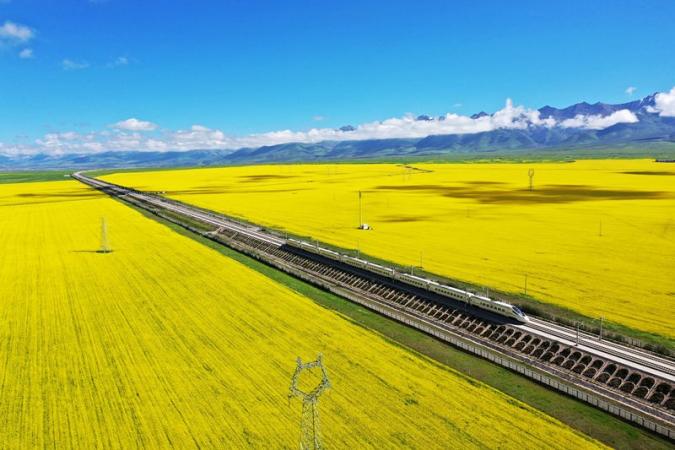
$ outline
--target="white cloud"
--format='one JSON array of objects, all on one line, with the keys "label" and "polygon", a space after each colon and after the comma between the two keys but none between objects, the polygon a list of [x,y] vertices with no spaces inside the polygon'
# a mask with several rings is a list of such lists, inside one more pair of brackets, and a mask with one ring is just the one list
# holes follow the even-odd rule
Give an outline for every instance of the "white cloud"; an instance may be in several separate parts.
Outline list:
[{"label": "white cloud", "polygon": [[636,92],[637,88],[633,86],[630,86],[625,89],[625,93],[630,96],[631,96]]},{"label": "white cloud", "polygon": [[135,118],[130,118],[111,125],[111,127],[121,130],[132,131],[152,131],[158,128],[158,125],[148,121],[139,120]]},{"label": "white cloud", "polygon": [[167,142],[157,139],[148,139],[145,143],[146,148],[150,151],[164,151],[169,150],[167,143]]},{"label": "white cloud", "polygon": [[233,138],[227,136],[222,131],[213,129],[200,125],[194,125],[188,130],[180,130],[170,133],[163,137],[163,141],[166,146],[176,150],[201,149],[230,148],[233,142]]},{"label": "white cloud", "polygon": [[20,59],[32,59],[34,55],[33,52],[34,51],[30,48],[26,48],[22,50],[21,50],[18,55]]},{"label": "white cloud", "polygon": [[41,152],[58,155],[68,153],[89,153],[98,143],[96,133],[90,133],[82,134],[77,132],[69,131],[58,133],[47,133],[40,139],[38,139],[34,142],[42,149],[39,151],[34,151],[29,153],[37,153]]},{"label": "white cloud", "polygon": [[317,121],[321,121],[325,120],[325,117],[321,115],[314,115],[312,118],[312,120]]},{"label": "white cloud", "polygon": [[79,70],[88,68],[91,65],[85,61],[77,62],[66,58],[62,60],[61,64],[63,69],[66,70]]},{"label": "white cloud", "polygon": [[635,123],[639,121],[636,115],[632,112],[626,109],[623,109],[606,116],[596,115],[578,115],[573,118],[564,120],[560,124],[561,127],[568,128],[580,128],[597,130],[604,129],[619,123]]},{"label": "white cloud", "polygon": [[668,92],[657,93],[654,99],[655,103],[654,107],[649,107],[649,112],[657,113],[663,117],[675,117],[675,86]]},{"label": "white cloud", "polygon": [[5,23],[0,28],[0,42],[4,42],[10,44],[16,44],[28,42],[30,40],[35,36],[34,30],[27,26],[8,21],[3,22]]},{"label": "white cloud", "polygon": [[112,61],[107,64],[107,67],[112,68],[129,65],[128,64],[130,63],[129,59],[125,56],[119,56]]}]

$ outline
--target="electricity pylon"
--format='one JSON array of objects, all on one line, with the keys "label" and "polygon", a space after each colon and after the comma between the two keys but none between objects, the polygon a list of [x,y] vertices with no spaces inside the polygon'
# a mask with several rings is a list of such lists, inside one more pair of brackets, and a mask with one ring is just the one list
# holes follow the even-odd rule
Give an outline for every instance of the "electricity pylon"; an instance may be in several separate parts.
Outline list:
[{"label": "electricity pylon", "polygon": [[98,251],[100,253],[108,253],[113,252],[109,245],[107,231],[107,226],[106,219],[102,217],[101,222],[101,243],[100,247]]},{"label": "electricity pylon", "polygon": [[[289,402],[292,397],[299,397],[303,400],[302,409],[301,429],[300,450],[318,450],[322,449],[318,404],[317,406],[319,396],[327,389],[331,386],[328,377],[327,372],[322,362],[322,355],[319,354],[316,361],[313,361],[303,364],[300,357],[297,358],[297,365],[291,381],[289,396]],[[320,368],[322,374],[322,378],[319,384],[312,390],[307,393],[299,389],[298,384],[299,377],[303,370],[315,368]]]}]

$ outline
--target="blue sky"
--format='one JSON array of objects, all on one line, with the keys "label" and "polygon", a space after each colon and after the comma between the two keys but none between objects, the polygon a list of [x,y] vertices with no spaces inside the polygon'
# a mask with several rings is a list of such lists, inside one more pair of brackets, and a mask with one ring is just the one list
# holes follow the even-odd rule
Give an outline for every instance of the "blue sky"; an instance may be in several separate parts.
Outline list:
[{"label": "blue sky", "polygon": [[[440,1],[254,1],[0,0],[0,61],[0,143],[31,148],[53,133],[148,132],[159,141],[172,131],[182,130],[197,135],[206,131],[238,136],[281,130],[304,130],[362,124],[410,114],[470,114],[483,110],[490,112],[503,108],[507,97],[526,107],[563,106],[580,101],[624,102],[658,91],[669,91],[675,83],[675,1],[570,1],[564,2]],[[130,117],[146,125],[129,126]]]}]

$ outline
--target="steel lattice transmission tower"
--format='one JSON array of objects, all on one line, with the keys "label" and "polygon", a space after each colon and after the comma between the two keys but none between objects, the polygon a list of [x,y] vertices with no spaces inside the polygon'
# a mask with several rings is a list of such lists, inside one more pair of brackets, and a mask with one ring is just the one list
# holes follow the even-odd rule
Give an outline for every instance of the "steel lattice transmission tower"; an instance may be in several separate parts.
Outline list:
[{"label": "steel lattice transmission tower", "polygon": [[[316,361],[303,363],[300,357],[297,358],[297,365],[292,377],[289,394],[289,402],[292,397],[299,397],[303,400],[302,408],[301,431],[300,450],[317,450],[322,449],[318,403],[319,396],[327,389],[331,386],[326,370],[322,362],[322,355],[319,354]],[[319,367],[321,371],[322,378],[319,384],[312,390],[306,393],[299,389],[298,382],[300,376],[303,370],[311,369]]]},{"label": "steel lattice transmission tower", "polygon": [[100,247],[98,251],[100,253],[108,253],[113,252],[109,245],[106,219],[102,217],[101,222],[101,242]]}]

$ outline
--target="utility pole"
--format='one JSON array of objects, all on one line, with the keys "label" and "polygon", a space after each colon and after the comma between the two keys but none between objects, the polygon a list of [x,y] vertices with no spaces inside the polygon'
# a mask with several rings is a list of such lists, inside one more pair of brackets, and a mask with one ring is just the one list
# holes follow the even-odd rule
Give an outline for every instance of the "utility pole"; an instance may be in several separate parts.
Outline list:
[{"label": "utility pole", "polygon": [[362,211],[362,192],[360,191],[358,191],[359,205],[359,228],[361,228],[363,224]]},{"label": "utility pole", "polygon": [[525,274],[525,280],[524,291],[524,295],[527,295],[527,290],[528,278],[528,274]]},{"label": "utility pole", "polygon": [[532,191],[533,189],[533,179],[535,172],[533,168],[531,168],[528,170],[529,182],[529,190]]},{"label": "utility pole", "polygon": [[599,340],[602,340],[603,330],[603,324],[604,318],[602,315],[600,318],[600,327],[599,336]]}]

